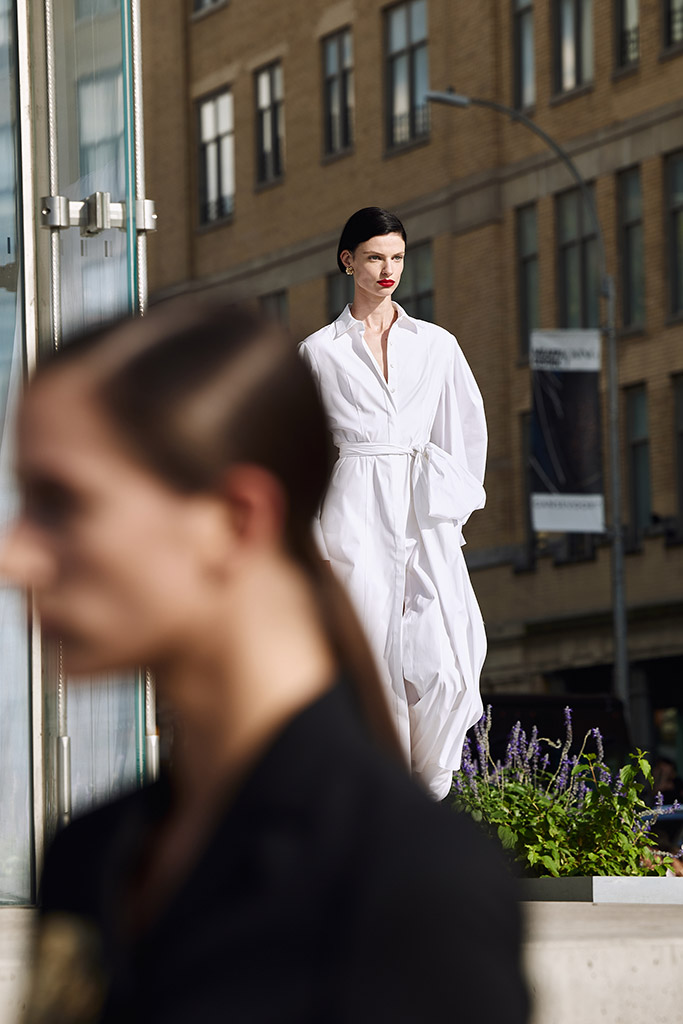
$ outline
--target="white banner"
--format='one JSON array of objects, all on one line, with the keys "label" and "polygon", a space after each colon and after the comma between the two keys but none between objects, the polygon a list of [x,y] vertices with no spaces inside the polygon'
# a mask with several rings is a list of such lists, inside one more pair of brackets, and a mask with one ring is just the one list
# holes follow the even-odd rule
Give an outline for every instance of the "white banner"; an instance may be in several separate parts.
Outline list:
[{"label": "white banner", "polygon": [[530,353],[530,370],[569,372],[586,371],[600,372],[601,363],[601,335],[599,329],[535,330],[531,332]]},{"label": "white banner", "polygon": [[605,529],[604,495],[598,494],[589,495],[575,494],[535,494],[531,495],[531,510],[533,529],[539,532],[571,532],[602,533]]}]

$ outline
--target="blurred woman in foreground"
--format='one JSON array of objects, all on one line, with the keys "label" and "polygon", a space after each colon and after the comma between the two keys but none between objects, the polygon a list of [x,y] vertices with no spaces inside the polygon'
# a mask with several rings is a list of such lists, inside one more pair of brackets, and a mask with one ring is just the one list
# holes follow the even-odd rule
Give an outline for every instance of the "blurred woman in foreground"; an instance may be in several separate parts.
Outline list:
[{"label": "blurred woman in foreground", "polygon": [[76,341],[40,372],[29,388],[20,417],[18,469],[25,496],[23,513],[4,545],[1,567],[16,584],[33,587],[44,630],[63,642],[65,668],[74,674],[151,664],[160,694],[177,721],[171,770],[160,782],[77,820],[56,838],[43,871],[41,923],[28,1021],[292,1022],[414,1022],[525,1019],[525,993],[518,966],[518,919],[498,857],[468,824],[424,796],[407,778],[366,643],[342,592],[316,554],[309,526],[326,487],[331,461],[323,414],[310,373],[277,329],[245,311],[181,302],[157,308],[143,320],[122,322]]}]

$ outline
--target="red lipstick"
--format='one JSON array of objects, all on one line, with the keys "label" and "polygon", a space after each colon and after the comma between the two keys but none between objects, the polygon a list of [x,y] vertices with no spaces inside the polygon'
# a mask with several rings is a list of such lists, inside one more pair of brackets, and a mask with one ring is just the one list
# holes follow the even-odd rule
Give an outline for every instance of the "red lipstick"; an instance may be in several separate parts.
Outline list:
[{"label": "red lipstick", "polygon": [[394,285],[394,281],[391,279],[383,279],[378,282],[381,286],[385,288],[390,287]]}]

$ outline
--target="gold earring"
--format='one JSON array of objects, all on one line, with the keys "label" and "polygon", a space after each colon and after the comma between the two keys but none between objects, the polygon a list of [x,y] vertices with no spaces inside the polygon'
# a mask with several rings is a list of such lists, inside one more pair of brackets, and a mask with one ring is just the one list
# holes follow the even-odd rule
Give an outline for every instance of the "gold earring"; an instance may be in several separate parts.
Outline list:
[{"label": "gold earring", "polygon": [[346,271],[345,271],[348,276],[353,276],[354,272],[353,268],[351,266],[347,265],[346,267]]}]

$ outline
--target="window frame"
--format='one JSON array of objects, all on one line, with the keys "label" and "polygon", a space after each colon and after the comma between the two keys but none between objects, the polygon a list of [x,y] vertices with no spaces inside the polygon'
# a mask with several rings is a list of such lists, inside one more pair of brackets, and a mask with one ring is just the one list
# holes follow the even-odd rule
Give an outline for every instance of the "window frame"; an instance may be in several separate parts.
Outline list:
[{"label": "window frame", "polygon": [[[197,174],[198,224],[200,228],[207,228],[228,222],[234,217],[236,198],[235,120],[234,113],[234,95],[232,85],[228,85],[195,100],[195,116],[197,147]],[[204,217],[204,211],[208,203],[206,196],[206,179],[204,153],[206,146],[202,139],[201,128],[201,110],[203,105],[209,102],[217,102],[219,98],[229,93],[232,97],[233,108],[232,113],[232,131],[216,135],[215,141],[219,143],[222,138],[232,135],[233,143],[233,179],[235,183],[232,199],[232,207],[214,218]],[[218,182],[221,178],[221,149],[219,144],[218,149]],[[217,202],[222,202],[222,195]]]},{"label": "window frame", "polygon": [[[326,159],[347,154],[354,150],[354,111],[355,65],[353,45],[353,34],[351,25],[346,25],[322,37],[320,41],[322,85],[322,104],[323,124],[322,128],[323,154]],[[333,80],[339,80],[340,98],[340,126],[341,144],[336,148],[333,144],[331,122],[332,118],[329,87]],[[337,48],[338,71],[335,75],[328,74],[326,64],[326,46],[334,41]],[[351,44],[351,61],[350,68],[344,68],[344,36],[349,36]]]},{"label": "window frame", "polygon": [[[615,65],[618,71],[624,71],[636,68],[640,61],[640,25],[641,19],[640,0],[636,0],[638,7],[637,27],[633,30],[625,29],[626,17],[626,5],[629,0],[615,0],[614,16],[615,34]],[[635,32],[635,56],[628,56],[631,48],[625,38],[629,32]]]},{"label": "window frame", "polygon": [[[679,11],[675,11],[673,5],[673,0],[662,0],[662,44],[664,51],[679,51],[683,52],[683,4],[681,4]],[[678,38],[674,38],[674,32],[672,31],[674,14],[680,17],[681,21]]]},{"label": "window frame", "polygon": [[[578,185],[555,194],[555,231],[558,326],[564,329],[568,327],[568,318],[567,295],[564,285],[566,276],[563,272],[563,255],[573,244],[579,247],[580,306],[580,322],[576,328],[598,327],[600,319],[600,284],[598,260],[598,238],[595,225],[587,207],[587,202],[583,189]],[[575,194],[579,198],[578,211],[578,225],[576,239],[570,242],[560,243],[560,203],[571,194]],[[596,317],[598,322],[594,325],[588,322],[589,302],[588,304],[589,290],[588,271],[590,262],[587,258],[588,245],[595,245],[597,274],[595,283]],[[587,187],[595,206],[595,194],[593,182],[588,182]],[[588,223],[589,231],[585,230]]]},{"label": "window frame", "polygon": [[[258,189],[282,182],[285,175],[285,134],[284,111],[284,69],[282,60],[278,58],[254,70],[255,138],[256,160],[256,184]],[[267,154],[261,143],[265,137],[265,130],[262,132],[262,112],[267,110],[271,113],[271,137],[272,153],[277,154],[277,158],[273,157],[273,167],[270,171],[267,166]],[[259,78],[268,73],[269,107],[261,108],[259,100]],[[282,94],[281,98],[276,98],[275,75],[278,70],[281,72]]]},{"label": "window frame", "polygon": [[[411,246],[406,252],[404,267],[402,277],[394,296],[399,305],[403,308],[408,315],[416,319],[432,321],[434,317],[434,299],[435,295],[434,272],[434,255],[432,239],[426,239]],[[420,251],[429,253],[430,289],[421,291],[417,285],[417,261]],[[416,286],[414,291],[409,293],[406,300],[401,293],[401,289],[406,281],[406,266],[411,266],[415,266],[415,278]],[[427,310],[418,308],[427,301],[429,306]],[[425,316],[419,314],[429,313]]]},{"label": "window frame", "polygon": [[[418,0],[399,0],[383,9],[384,23],[384,46],[385,110],[385,135],[387,152],[392,153],[428,140],[430,135],[429,103],[424,103],[424,129],[418,130],[417,122],[417,108],[414,102],[415,84],[415,51],[423,47],[427,52],[427,68],[429,72],[429,23],[425,39],[413,44],[410,39],[410,7]],[[394,98],[392,69],[395,61],[404,54],[408,55],[409,123],[408,138],[396,141],[394,135],[393,96]],[[407,43],[405,49],[392,53],[390,49],[390,18],[392,13],[402,7],[406,8],[407,26]]]},{"label": "window frame", "polygon": [[[652,491],[651,442],[649,420],[649,408],[647,388],[645,382],[624,387],[624,420],[626,432],[625,452],[627,463],[628,530],[632,547],[637,548],[642,537],[648,530],[652,522]],[[638,509],[640,492],[636,485],[637,474],[636,469],[636,454],[645,448],[647,456],[647,494],[649,511],[646,523],[640,523],[638,519]],[[632,418],[629,404],[636,395],[644,396],[647,431],[643,436],[632,436]]]},{"label": "window frame", "polygon": [[[563,82],[564,72],[562,60],[562,6],[563,0],[554,0],[552,8],[553,14],[553,59],[552,63],[553,89],[553,95],[557,97],[567,96],[592,84],[595,76],[594,40],[592,49],[593,59],[590,75],[586,74],[585,63],[586,57],[583,44],[584,9],[583,7],[585,0],[569,0],[573,7],[574,47],[575,79],[573,86],[565,87]],[[595,15],[592,0],[590,0],[591,6],[590,14],[591,22],[591,32],[594,33]]]},{"label": "window frame", "polygon": [[[513,66],[513,101],[515,109],[522,111],[533,109],[536,103],[536,79],[534,0],[512,0]],[[522,24],[526,17],[530,18],[532,26],[532,64],[533,98],[530,103],[523,103],[522,44],[523,39]],[[519,7],[520,2],[524,5]]]},{"label": "window frame", "polygon": [[[529,362],[530,336],[533,327],[527,306],[527,268],[530,263],[535,263],[537,270],[536,301],[535,319],[537,327],[540,319],[540,267],[538,237],[538,204],[536,200],[515,208],[516,255],[517,265],[517,296],[519,361],[525,364]],[[535,222],[535,250],[531,253],[523,253],[521,244],[522,232],[522,215],[533,211]]]},{"label": "window frame", "polygon": [[677,535],[683,540],[683,372],[672,374],[672,382],[674,393],[673,399],[674,419],[674,456],[677,473],[677,492],[676,497],[677,501],[676,516],[678,526]]},{"label": "window frame", "polygon": [[[669,315],[673,318],[683,317],[683,245],[679,253],[676,225],[679,217],[683,218],[683,195],[678,205],[673,202],[673,173],[672,168],[675,161],[680,161],[683,165],[683,148],[667,154],[665,158],[664,169],[664,194],[666,260],[667,274]],[[681,278],[680,295],[678,291],[678,278]]]},{"label": "window frame", "polygon": [[[641,247],[644,247],[644,226],[641,172],[640,165],[634,165],[617,173],[617,207],[619,248],[618,252],[619,264],[619,281],[622,324],[625,330],[642,330],[645,326],[645,270],[643,253],[641,254],[642,278],[640,282],[643,315],[641,320],[633,319],[629,301],[631,277],[630,257],[632,249],[631,236],[634,228],[641,227]],[[627,175],[637,174],[640,194],[640,212],[637,218],[628,218],[625,211],[624,185]]]}]

